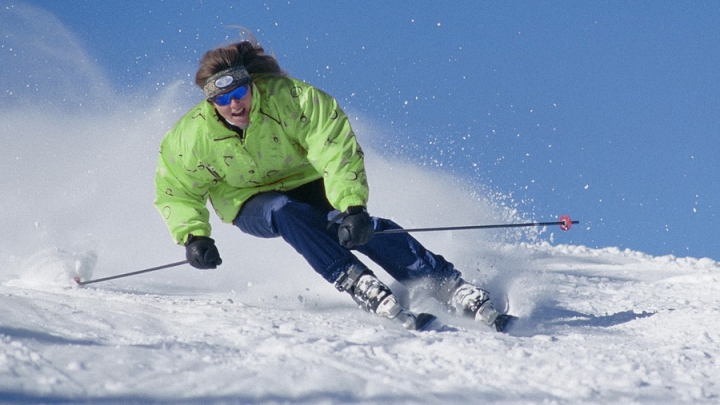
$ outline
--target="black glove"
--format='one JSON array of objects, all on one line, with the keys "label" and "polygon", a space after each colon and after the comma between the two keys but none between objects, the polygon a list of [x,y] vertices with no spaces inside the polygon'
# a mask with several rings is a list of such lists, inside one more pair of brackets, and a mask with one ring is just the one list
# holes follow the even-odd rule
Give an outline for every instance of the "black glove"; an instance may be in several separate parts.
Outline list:
[{"label": "black glove", "polygon": [[219,252],[215,244],[214,240],[208,237],[200,236],[195,236],[190,234],[185,245],[186,249],[186,257],[190,265],[198,269],[215,269],[217,266],[222,264],[222,260],[220,257]]},{"label": "black glove", "polygon": [[338,236],[340,245],[349,249],[367,243],[374,235],[374,230],[371,218],[364,207],[360,206],[354,206],[348,208],[343,214],[344,216],[338,231]]}]

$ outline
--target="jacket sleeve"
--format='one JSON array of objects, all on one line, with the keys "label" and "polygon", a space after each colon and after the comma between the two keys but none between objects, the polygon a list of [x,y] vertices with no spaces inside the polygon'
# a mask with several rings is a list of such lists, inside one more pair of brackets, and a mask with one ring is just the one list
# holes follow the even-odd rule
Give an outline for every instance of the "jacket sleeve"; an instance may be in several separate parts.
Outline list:
[{"label": "jacket sleeve", "polygon": [[351,127],[347,116],[340,108],[335,99],[318,89],[310,86],[305,89],[300,99],[302,114],[300,121],[299,141],[307,151],[308,159],[318,172],[323,174],[326,191],[329,202],[337,209],[343,211],[352,206],[366,206],[369,194],[362,150]]},{"label": "jacket sleeve", "polygon": [[174,241],[178,244],[184,244],[189,234],[200,236],[210,236],[211,228],[209,221],[209,211],[207,207],[208,191],[211,184],[204,175],[201,162],[192,155],[192,148],[183,148],[182,139],[171,132],[162,140],[155,178],[156,197],[154,204],[164,219]]}]

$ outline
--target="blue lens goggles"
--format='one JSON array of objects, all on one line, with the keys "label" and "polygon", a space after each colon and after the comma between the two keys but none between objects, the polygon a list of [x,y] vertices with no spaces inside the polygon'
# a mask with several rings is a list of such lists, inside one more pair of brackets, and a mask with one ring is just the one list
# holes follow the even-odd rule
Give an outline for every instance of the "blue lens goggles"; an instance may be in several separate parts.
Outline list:
[{"label": "blue lens goggles", "polygon": [[231,103],[232,99],[241,99],[246,96],[249,90],[249,85],[244,85],[237,88],[230,92],[219,95],[210,100],[218,106],[225,106]]}]

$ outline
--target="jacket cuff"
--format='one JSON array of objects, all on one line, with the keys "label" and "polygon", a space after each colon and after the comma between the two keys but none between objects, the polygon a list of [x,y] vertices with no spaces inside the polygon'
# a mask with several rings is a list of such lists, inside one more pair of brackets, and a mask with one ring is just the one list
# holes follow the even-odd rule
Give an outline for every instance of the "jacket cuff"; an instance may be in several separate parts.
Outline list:
[{"label": "jacket cuff", "polygon": [[367,203],[364,199],[353,196],[344,197],[340,202],[338,207],[336,207],[339,211],[344,212],[348,210],[351,207],[359,206],[365,208]]},{"label": "jacket cuff", "polygon": [[188,240],[191,235],[197,237],[209,237],[210,235],[209,230],[201,229],[195,229],[190,231],[186,230],[184,232],[175,234],[175,240],[176,244],[184,246],[187,244]]},{"label": "jacket cuff", "polygon": [[367,210],[365,206],[357,205],[355,206],[351,206],[347,208],[344,212],[348,215],[354,215],[359,214],[363,212],[367,212]]}]

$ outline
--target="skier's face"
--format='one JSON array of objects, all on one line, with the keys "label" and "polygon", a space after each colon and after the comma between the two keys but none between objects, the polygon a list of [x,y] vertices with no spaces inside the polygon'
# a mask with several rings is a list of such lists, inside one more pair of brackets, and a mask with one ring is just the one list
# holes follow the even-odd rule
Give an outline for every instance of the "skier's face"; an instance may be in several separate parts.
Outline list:
[{"label": "skier's face", "polygon": [[[241,88],[238,88],[228,93],[230,100],[226,105],[221,105],[214,101],[213,104],[222,117],[228,122],[233,125],[243,129],[247,128],[249,121],[249,116],[252,100],[252,95],[250,89],[243,95],[239,98],[231,96],[231,95]],[[249,87],[251,85],[245,85]]]}]

